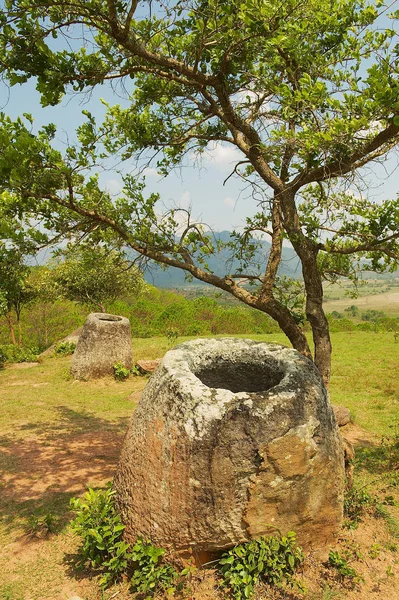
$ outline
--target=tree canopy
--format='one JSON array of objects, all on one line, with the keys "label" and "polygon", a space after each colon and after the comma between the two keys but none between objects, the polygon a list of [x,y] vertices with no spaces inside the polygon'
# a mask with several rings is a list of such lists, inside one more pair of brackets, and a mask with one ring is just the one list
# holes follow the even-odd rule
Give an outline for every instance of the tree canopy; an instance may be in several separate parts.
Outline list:
[{"label": "tree canopy", "polygon": [[23,254],[19,251],[13,248],[9,249],[5,245],[0,243],[0,316],[5,315],[10,333],[12,344],[17,345],[12,311],[14,311],[18,328],[18,344],[22,342],[21,335],[20,322],[21,312],[24,306],[30,303],[35,297],[35,290],[28,284],[29,268],[25,263]]},{"label": "tree canopy", "polygon": [[96,309],[106,313],[106,305],[123,296],[137,296],[143,288],[144,282],[138,270],[119,253],[100,246],[94,247],[83,245],[69,247],[58,254],[59,259],[61,254],[62,258],[51,272],[52,283],[57,286],[61,296],[65,298]]},{"label": "tree canopy", "polygon": [[[7,0],[1,13],[0,62],[12,86],[35,76],[43,105],[56,104],[67,91],[80,92],[111,81],[120,82],[127,94],[125,105],[109,105],[104,123],[96,124],[90,112],[78,132],[78,144],[67,148],[63,155],[52,146],[55,129],[50,124],[34,136],[29,122],[0,118],[0,186],[7,212],[19,215],[22,230],[33,214],[44,224],[35,234],[41,236],[45,230],[58,237],[84,231],[90,237],[132,247],[142,257],[184,269],[188,274],[227,291],[250,306],[266,312],[277,321],[294,346],[308,357],[312,355],[299,320],[279,292],[277,272],[284,238],[290,242],[301,260],[306,296],[306,315],[313,329],[314,359],[325,381],[329,381],[331,346],[327,321],[323,309],[322,278],[353,274],[353,262],[377,270],[397,267],[399,256],[399,203],[396,198],[377,203],[354,187],[356,174],[373,161],[383,160],[399,141],[399,104],[397,2],[354,0],[245,0],[183,0],[175,2]],[[136,173],[124,177],[124,189],[116,201],[100,187],[94,169],[109,156],[117,155],[139,167],[151,160],[162,175],[181,164],[188,152],[203,153],[210,143],[228,144],[242,152],[231,174],[252,188],[260,207],[227,245],[242,267],[221,277],[209,272],[207,256],[222,249],[219,242],[185,210],[173,209],[161,216],[156,195],[145,197],[144,185]],[[260,234],[272,241],[269,254],[260,262],[256,254],[256,239]]]}]

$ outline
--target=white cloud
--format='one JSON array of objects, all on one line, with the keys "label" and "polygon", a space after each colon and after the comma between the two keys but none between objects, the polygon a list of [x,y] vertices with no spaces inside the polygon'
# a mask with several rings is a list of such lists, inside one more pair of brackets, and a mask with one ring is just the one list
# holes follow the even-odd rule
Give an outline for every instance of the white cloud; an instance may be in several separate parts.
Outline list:
[{"label": "white cloud", "polygon": [[212,163],[220,168],[230,167],[243,158],[242,154],[238,149],[231,145],[220,142],[211,142],[203,153],[191,152],[191,160],[201,160],[208,163]]},{"label": "white cloud", "polygon": [[181,196],[178,205],[181,209],[182,208],[188,209],[190,207],[191,203],[191,198],[190,193],[187,189]]},{"label": "white cloud", "polygon": [[225,197],[223,201],[224,205],[230,207],[235,207],[236,201],[232,197],[228,196],[229,197]]},{"label": "white cloud", "polygon": [[147,167],[141,172],[147,177],[157,177],[158,175],[158,173],[156,169],[155,168]]},{"label": "white cloud", "polygon": [[120,194],[123,188],[123,183],[121,180],[117,179],[108,179],[110,180],[106,180],[104,186],[106,191],[110,193],[111,195],[116,196]]},{"label": "white cloud", "polygon": [[241,90],[232,96],[232,98],[233,102],[240,103],[247,102],[249,98],[250,102],[258,100],[259,96],[260,95],[250,89],[243,89],[245,90]]}]

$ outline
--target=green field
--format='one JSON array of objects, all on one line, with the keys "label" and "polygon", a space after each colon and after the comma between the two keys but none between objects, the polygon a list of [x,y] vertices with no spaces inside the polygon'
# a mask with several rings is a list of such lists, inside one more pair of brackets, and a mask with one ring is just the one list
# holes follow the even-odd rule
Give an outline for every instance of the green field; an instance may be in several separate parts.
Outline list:
[{"label": "green field", "polygon": [[342,280],[334,284],[326,284],[324,287],[324,309],[326,313],[330,313],[334,311],[343,312],[352,305],[358,307],[360,313],[370,310],[376,310],[381,311],[391,317],[399,317],[399,278],[393,278],[388,280],[374,279],[366,280],[360,284],[357,290],[357,296],[353,296],[354,288],[350,281]]},{"label": "green field", "polygon": [[[141,391],[147,383],[147,377],[131,376],[126,382],[118,383],[111,378],[93,382],[76,382],[68,377],[70,357],[46,359],[36,366],[10,365],[0,372],[0,458],[2,481],[0,539],[2,546],[0,557],[0,600],[65,600],[77,595],[86,600],[100,600],[101,596],[95,578],[75,572],[68,561],[76,550],[77,543],[68,526],[70,515],[68,508],[69,499],[82,493],[87,485],[97,487],[112,479],[124,433]],[[359,332],[333,333],[333,371],[330,391],[332,402],[350,407],[357,427],[365,429],[365,438],[376,440],[376,454],[372,456],[378,458],[378,436],[392,436],[399,421],[399,345],[391,332],[381,333]],[[167,338],[133,339],[135,360],[160,357],[168,350]],[[260,341],[287,343],[282,334],[244,336]],[[55,533],[42,532],[42,521],[49,514],[55,518]],[[380,531],[382,523],[374,536],[380,545],[398,547]],[[112,590],[119,600],[130,598],[123,586]],[[386,549],[385,561],[396,569],[395,556]],[[215,596],[193,596],[196,600],[224,597],[215,592]],[[365,482],[369,476],[367,470],[357,475]],[[307,597],[317,600],[324,598],[321,594]],[[356,598],[348,593],[336,598]],[[364,457],[361,450],[358,459],[364,463]],[[103,599],[113,597],[110,591]],[[178,338],[179,343],[189,338]],[[370,597],[363,594],[362,600]]]},{"label": "green field", "polygon": [[[355,331],[332,333],[333,355],[330,394],[332,403],[342,404],[351,409],[358,424],[368,430],[383,435],[391,432],[391,425],[399,422],[399,341],[396,341],[392,332],[375,333]],[[156,358],[168,349],[165,338],[134,339],[137,358]],[[290,345],[283,333],[263,335],[244,335],[236,337],[248,337],[257,341],[274,342]],[[179,338],[179,342],[193,338]]]}]

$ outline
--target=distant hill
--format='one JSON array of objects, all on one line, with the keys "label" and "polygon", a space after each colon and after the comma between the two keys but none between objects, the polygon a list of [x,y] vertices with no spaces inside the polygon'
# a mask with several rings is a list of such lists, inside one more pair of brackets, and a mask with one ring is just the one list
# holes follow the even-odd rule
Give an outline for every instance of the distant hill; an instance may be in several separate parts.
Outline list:
[{"label": "distant hill", "polygon": [[[195,279],[191,282],[185,280],[185,274],[182,270],[172,267],[164,270],[156,263],[151,260],[148,271],[144,274],[147,282],[160,288],[175,288],[186,287],[190,285],[208,285]],[[236,273],[239,266],[239,260],[229,260],[229,252],[227,249],[219,253],[208,258],[208,264],[211,270],[217,275],[221,276],[231,273]],[[296,279],[302,278],[302,273],[299,260],[294,250],[288,247],[284,247],[282,262],[279,269],[279,275],[283,275]],[[52,250],[49,248],[45,248],[38,253],[34,258],[28,262],[32,265],[43,265],[50,259]],[[264,266],[270,251],[271,244],[266,241],[262,241],[255,260]],[[226,243],[231,239],[231,232],[228,231],[214,232],[214,237]],[[132,250],[127,250],[127,255],[133,258],[134,254]],[[249,272],[253,274],[255,270],[248,269]]]},{"label": "distant hill", "polygon": [[[185,274],[182,270],[171,267],[164,270],[154,262],[151,262],[149,271],[145,275],[146,281],[160,288],[173,288],[186,287],[189,285],[197,285],[201,283],[199,280],[194,279],[190,282],[185,280]],[[217,254],[209,257],[208,264],[211,270],[217,275],[222,276],[229,273],[236,273],[239,265],[239,260],[230,260],[228,249]],[[302,273],[299,260],[294,250],[288,247],[283,247],[283,253],[282,262],[279,269],[279,275],[283,275],[296,279],[302,278]],[[271,243],[262,240],[260,249],[255,260],[265,265],[270,249]],[[229,242],[232,233],[228,231],[214,232],[214,237],[224,242]],[[251,273],[251,269],[247,270]]]},{"label": "distant hill", "polygon": [[[160,288],[180,288],[189,286],[208,285],[198,280],[186,281],[185,274],[182,270],[174,268],[168,268],[164,270],[156,263],[151,260],[148,271],[144,274],[147,282]],[[295,279],[302,279],[302,273],[299,259],[294,250],[288,247],[283,247],[283,251],[282,262],[279,269],[279,275],[286,276]],[[239,264],[237,260],[230,262],[227,250],[216,255],[209,257],[208,263],[212,271],[217,275],[222,276],[228,273],[232,273],[236,272]],[[394,272],[378,273],[367,271],[363,272],[362,279],[389,280],[392,278],[399,277],[399,270]],[[44,248],[33,258],[28,261],[28,265],[44,265],[51,257],[52,249],[48,248]],[[265,265],[270,249],[271,244],[267,241],[263,241],[258,255],[259,263]],[[224,242],[228,242],[232,233],[228,231],[214,232],[215,237],[220,239]],[[127,255],[133,257],[133,252],[128,250]]]}]

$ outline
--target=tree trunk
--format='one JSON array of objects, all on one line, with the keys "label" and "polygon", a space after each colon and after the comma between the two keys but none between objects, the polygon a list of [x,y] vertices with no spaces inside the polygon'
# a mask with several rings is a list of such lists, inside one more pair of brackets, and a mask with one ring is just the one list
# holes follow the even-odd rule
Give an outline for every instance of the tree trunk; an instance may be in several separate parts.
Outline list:
[{"label": "tree trunk", "polygon": [[16,319],[17,323],[18,335],[18,345],[21,346],[22,344],[22,337],[21,318],[21,308],[22,308],[20,303],[17,303],[15,307]]},{"label": "tree trunk", "polygon": [[321,375],[326,386],[328,387],[331,373],[331,362],[332,346],[329,331],[329,325],[322,306],[323,300],[323,289],[321,276],[317,266],[317,248],[313,247],[305,247],[301,257],[303,274],[306,292],[306,314],[312,328],[314,347],[314,361]]},{"label": "tree trunk", "polygon": [[273,318],[288,338],[295,349],[308,358],[312,359],[312,355],[304,332],[292,316],[289,310],[274,300],[270,300],[266,303],[259,302],[258,308]]},{"label": "tree trunk", "polygon": [[10,334],[12,344],[16,346],[17,344],[15,334],[14,326],[13,324],[11,311],[8,311],[6,315],[6,318]]},{"label": "tree trunk", "polygon": [[295,193],[286,191],[280,194],[280,200],[284,217],[284,227],[295,250],[301,261],[306,294],[306,315],[311,326],[314,345],[314,361],[327,388],[328,387],[331,373],[331,362],[332,346],[329,331],[329,325],[323,309],[323,294],[322,279],[317,264],[318,246],[311,240],[305,236],[301,228],[295,202]]},{"label": "tree trunk", "polygon": [[18,331],[18,345],[21,346],[22,346],[22,331],[21,324],[20,320],[17,321]]}]

